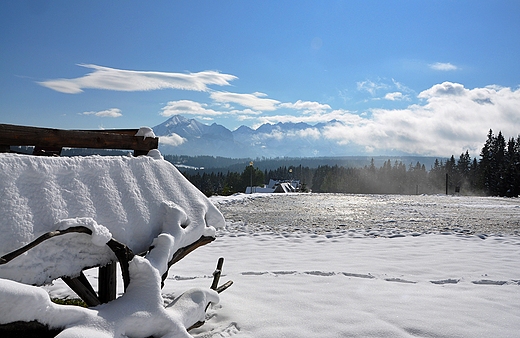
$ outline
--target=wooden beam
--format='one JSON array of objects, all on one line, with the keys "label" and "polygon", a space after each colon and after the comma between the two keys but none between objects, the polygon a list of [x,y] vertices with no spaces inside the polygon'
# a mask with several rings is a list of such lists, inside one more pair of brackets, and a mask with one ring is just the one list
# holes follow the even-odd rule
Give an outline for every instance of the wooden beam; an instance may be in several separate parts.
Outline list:
[{"label": "wooden beam", "polygon": [[100,301],[85,275],[81,272],[80,276],[75,278],[63,277],[62,278],[63,281],[90,307],[96,306],[101,304],[101,301]]},{"label": "wooden beam", "polygon": [[158,138],[148,137],[147,138],[134,136],[138,130],[102,130],[98,131],[80,130],[65,130],[46,128],[20,126],[5,124],[0,124],[0,145],[9,146],[29,146],[52,147],[88,148],[101,149],[131,149],[135,151],[147,151],[158,148]]},{"label": "wooden beam", "polygon": [[117,263],[110,263],[105,266],[98,269],[99,273],[98,278],[98,290],[99,300],[103,303],[107,303],[115,299],[117,294],[117,286],[116,271]]}]

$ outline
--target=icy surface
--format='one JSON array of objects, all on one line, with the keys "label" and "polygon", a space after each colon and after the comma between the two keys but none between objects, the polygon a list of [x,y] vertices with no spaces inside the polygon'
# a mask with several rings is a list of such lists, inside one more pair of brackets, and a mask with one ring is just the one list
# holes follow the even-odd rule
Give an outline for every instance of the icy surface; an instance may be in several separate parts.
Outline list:
[{"label": "icy surface", "polygon": [[496,234],[520,234],[520,199],[514,198],[476,197],[433,195],[360,195],[338,194],[291,194],[284,196],[277,194],[257,194],[247,195],[242,194],[228,197],[215,197],[214,200],[228,220],[233,220],[234,224],[245,223],[255,232],[264,231],[282,232],[286,231],[324,234],[331,231],[335,232],[350,229],[362,230],[374,236],[388,237],[399,234],[444,233],[479,234],[489,235]]}]

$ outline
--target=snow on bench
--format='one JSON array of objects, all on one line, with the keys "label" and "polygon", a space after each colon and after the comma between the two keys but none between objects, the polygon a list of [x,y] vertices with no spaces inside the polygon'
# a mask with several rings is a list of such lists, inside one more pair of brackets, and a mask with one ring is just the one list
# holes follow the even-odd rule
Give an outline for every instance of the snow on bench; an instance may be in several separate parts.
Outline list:
[{"label": "snow on bench", "polygon": [[85,226],[92,228],[94,235],[92,240],[87,236],[76,236],[68,241],[46,241],[8,264],[0,265],[0,278],[6,278],[28,284],[42,285],[62,276],[76,276],[85,267],[100,266],[117,259],[105,244],[111,237],[125,244],[135,253],[145,252],[160,233],[171,233],[175,227],[189,226],[181,239],[187,246],[204,234],[211,235],[215,228],[225,224],[222,215],[201,192],[182,176],[175,167],[166,161],[148,156],[132,157],[39,157],[11,154],[0,154],[0,230],[0,256],[16,249],[32,241],[44,233],[73,226]]},{"label": "snow on bench", "polygon": [[[215,228],[225,225],[223,216],[207,198],[179,173],[173,165],[163,159],[158,150],[150,150],[149,156],[129,157],[39,157],[15,154],[0,154],[0,257],[33,241],[43,234],[76,226],[87,227],[92,233],[92,237],[81,233],[72,233],[46,240],[5,264],[0,265],[0,325],[16,321],[38,321],[54,327],[70,327],[72,321],[83,330],[97,330],[108,336],[117,336],[117,330],[123,330],[125,335],[149,336],[162,332],[180,331],[188,336],[186,327],[204,319],[204,310],[208,302],[218,302],[218,297],[213,290],[193,291],[201,293],[194,298],[191,291],[174,301],[181,312],[188,312],[193,315],[180,315],[185,319],[181,326],[174,318],[180,317],[164,308],[160,292],[161,276],[167,272],[173,256],[178,250],[189,246],[204,236],[215,237]],[[28,285],[43,285],[63,276],[74,277],[80,275],[83,269],[118,261],[106,244],[111,239],[124,244],[136,254],[148,252],[145,257],[135,256],[130,262],[130,285],[123,296],[99,308],[81,310],[75,309],[64,316],[61,307],[50,303],[39,288]],[[129,306],[133,311],[142,306],[140,310],[167,322],[163,327],[148,323],[133,322],[128,328],[126,317],[133,314],[120,310]],[[105,325],[97,324],[91,329],[89,323],[100,316],[111,322]],[[37,309],[45,305],[51,312],[44,315]],[[12,311],[13,302],[17,302],[21,312]],[[41,305],[34,307],[35,298]],[[202,304],[192,304],[197,299]],[[79,315],[84,320],[76,322]]]}]

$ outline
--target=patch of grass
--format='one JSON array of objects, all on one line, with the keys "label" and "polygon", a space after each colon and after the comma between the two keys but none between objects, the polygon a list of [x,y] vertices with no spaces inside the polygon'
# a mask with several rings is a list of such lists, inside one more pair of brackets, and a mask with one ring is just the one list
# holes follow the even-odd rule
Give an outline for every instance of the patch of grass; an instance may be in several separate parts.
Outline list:
[{"label": "patch of grass", "polygon": [[64,305],[73,305],[87,308],[88,307],[86,303],[82,300],[78,298],[65,299],[59,298],[52,298],[51,301],[57,304]]}]

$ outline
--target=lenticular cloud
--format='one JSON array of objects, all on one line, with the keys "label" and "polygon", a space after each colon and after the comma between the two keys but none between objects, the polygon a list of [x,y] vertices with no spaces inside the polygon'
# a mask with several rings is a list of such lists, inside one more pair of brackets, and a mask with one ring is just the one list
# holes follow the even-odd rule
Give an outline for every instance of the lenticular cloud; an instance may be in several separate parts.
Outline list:
[{"label": "lenticular cloud", "polygon": [[39,84],[46,87],[62,93],[75,94],[83,92],[84,88],[123,91],[145,91],[163,89],[175,89],[199,91],[208,91],[208,85],[229,85],[229,82],[236,79],[236,76],[228,74],[222,74],[216,71],[205,71],[194,73],[177,73],[125,70],[117,69],[89,64],[81,64],[82,67],[93,69],[94,71],[82,77],[71,79],[58,79],[39,82]]}]

